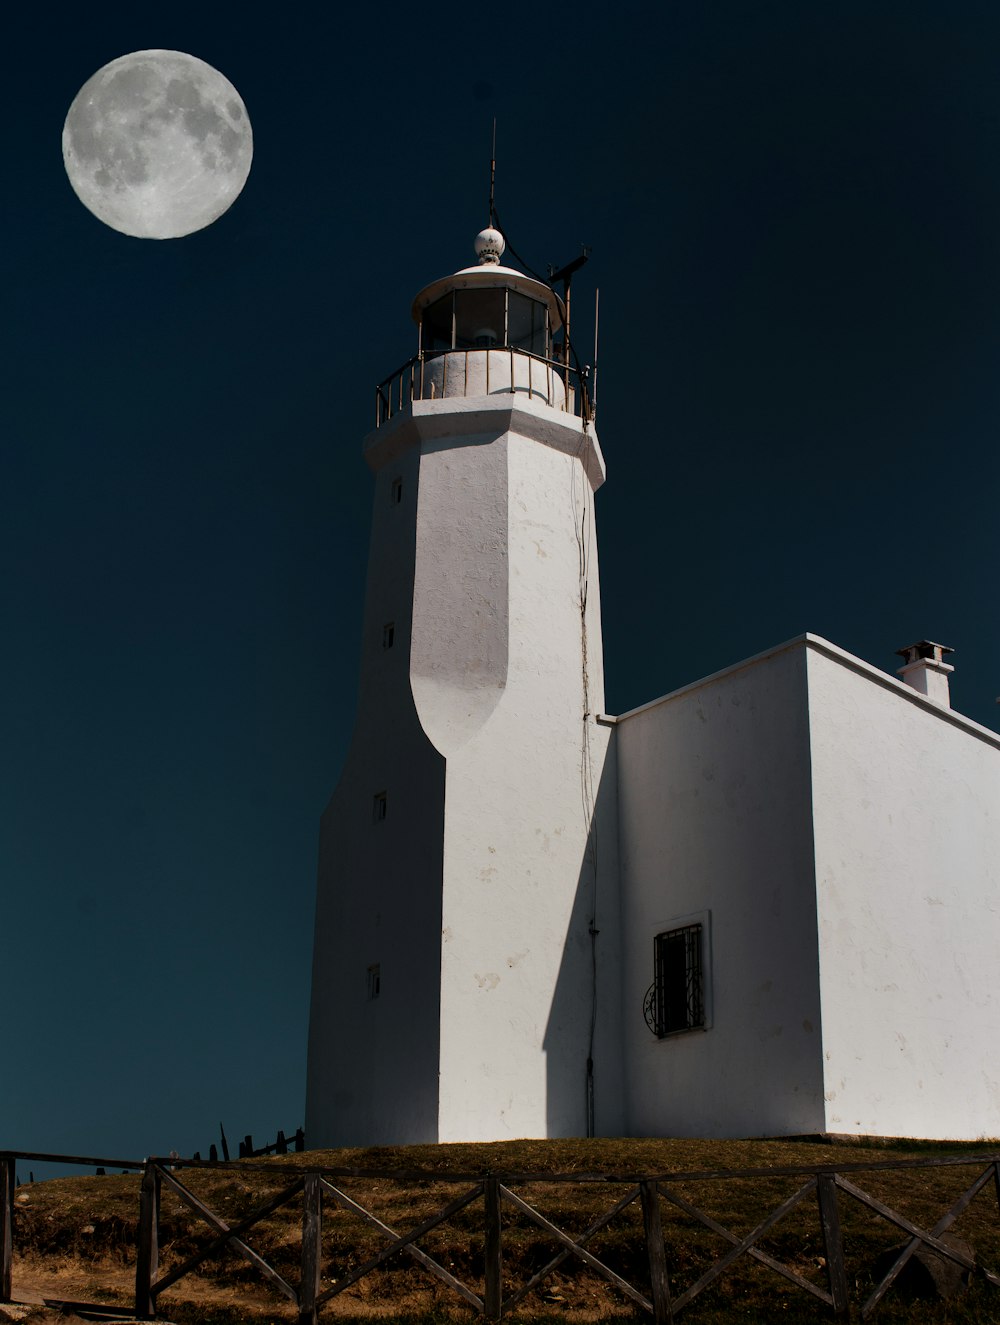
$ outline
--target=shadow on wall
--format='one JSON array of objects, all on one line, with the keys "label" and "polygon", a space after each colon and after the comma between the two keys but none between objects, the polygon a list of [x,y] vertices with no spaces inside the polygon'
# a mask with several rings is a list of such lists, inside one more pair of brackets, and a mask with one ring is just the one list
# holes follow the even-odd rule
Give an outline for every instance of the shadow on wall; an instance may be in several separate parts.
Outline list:
[{"label": "shadow on wall", "polygon": [[[594,802],[591,830],[583,857],[558,976],[543,1041],[547,1077],[546,1116],[548,1137],[580,1137],[588,1135],[592,1125],[596,1135],[615,1135],[621,1133],[617,1084],[621,1079],[620,1042],[617,1027],[620,1000],[617,784],[614,743],[608,748]],[[593,1077],[587,1068],[592,1057]]]}]

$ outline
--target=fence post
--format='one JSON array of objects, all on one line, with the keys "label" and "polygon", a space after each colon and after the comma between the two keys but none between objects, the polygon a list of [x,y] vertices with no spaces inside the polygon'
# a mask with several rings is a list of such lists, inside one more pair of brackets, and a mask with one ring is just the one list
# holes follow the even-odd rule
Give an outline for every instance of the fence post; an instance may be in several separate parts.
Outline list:
[{"label": "fence post", "polygon": [[160,1177],[155,1160],[146,1160],[140,1191],[140,1208],[137,1241],[135,1310],[137,1319],[150,1320],[155,1318],[155,1299],[152,1289],[158,1274],[158,1249],[160,1186]]},{"label": "fence post", "polygon": [[320,1175],[316,1172],[305,1176],[304,1186],[301,1261],[301,1281],[299,1293],[299,1325],[317,1325],[317,1300],[320,1282],[322,1246],[322,1193]]},{"label": "fence post", "polygon": [[656,1325],[668,1325],[673,1319],[661,1219],[659,1195],[657,1183],[652,1180],[642,1180],[639,1184],[655,1321]]},{"label": "fence post", "polygon": [[0,1302],[11,1302],[12,1284],[13,1229],[13,1213],[14,1191],[16,1184],[15,1166],[16,1162],[13,1158],[0,1159]]},{"label": "fence post", "polygon": [[831,1175],[819,1174],[817,1178],[817,1192],[819,1213],[823,1236],[830,1292],[833,1299],[833,1309],[835,1316],[845,1319],[850,1317],[850,1306],[837,1199],[835,1178]]},{"label": "fence post", "polygon": [[499,1322],[502,1314],[502,1292],[501,1283],[502,1261],[500,1183],[496,1177],[487,1177],[484,1182],[485,1226],[485,1276],[484,1315],[487,1322]]}]

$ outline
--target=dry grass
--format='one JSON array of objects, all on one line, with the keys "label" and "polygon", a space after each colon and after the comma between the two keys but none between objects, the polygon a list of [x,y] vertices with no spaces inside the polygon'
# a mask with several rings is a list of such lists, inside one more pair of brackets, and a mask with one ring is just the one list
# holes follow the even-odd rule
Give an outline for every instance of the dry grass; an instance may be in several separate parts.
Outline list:
[{"label": "dry grass", "polygon": [[[407,1231],[466,1189],[446,1178],[464,1172],[611,1175],[595,1182],[519,1182],[518,1194],[560,1228],[576,1237],[629,1189],[617,1176],[711,1170],[876,1163],[947,1152],[997,1153],[993,1143],[970,1147],[907,1143],[836,1145],[784,1141],[573,1140],[316,1152],[225,1170],[183,1170],[176,1176],[232,1225],[290,1183],[288,1169],[302,1166],[423,1170],[429,1175],[417,1184],[358,1177],[336,1179],[336,1185],[394,1229]],[[61,1179],[18,1189],[15,1288],[49,1296],[127,1304],[133,1293],[137,1176]],[[227,1248],[159,1297],[159,1310],[173,1321],[203,1325],[292,1320],[295,1310],[245,1261]],[[466,1321],[472,1314],[452,1293],[407,1257],[400,1255],[332,1300],[323,1313],[340,1321]],[[745,1256],[682,1314],[693,1325],[822,1320],[822,1304]],[[574,1257],[519,1306],[515,1318],[538,1322],[634,1319],[634,1307]],[[857,1185],[928,1229],[981,1170],[964,1167],[879,1171],[852,1176]],[[803,1182],[792,1178],[681,1180],[673,1188],[740,1237]],[[422,1238],[419,1245],[477,1293],[483,1292],[482,1201],[476,1201]],[[673,1293],[685,1291],[727,1246],[690,1216],[664,1203],[663,1220]],[[826,1283],[815,1198],[807,1197],[759,1245],[818,1286]],[[851,1292],[858,1301],[870,1291],[870,1268],[879,1251],[900,1241],[900,1231],[842,1195],[841,1208]],[[383,1247],[384,1238],[353,1215],[326,1207],[322,1258],[325,1288]],[[636,1201],[587,1244],[589,1249],[643,1292],[649,1292],[640,1208]],[[976,1283],[958,1305],[913,1304],[890,1294],[875,1317],[884,1321],[993,1323],[1000,1319],[1000,1291]],[[504,1294],[523,1283],[559,1250],[547,1233],[504,1204]],[[297,1196],[246,1235],[253,1248],[293,1284],[298,1283],[301,1200]],[[161,1272],[180,1262],[211,1240],[206,1227],[165,1187],[161,1206]],[[991,1183],[953,1226],[990,1268],[1000,1267],[1000,1231],[996,1192]]]}]

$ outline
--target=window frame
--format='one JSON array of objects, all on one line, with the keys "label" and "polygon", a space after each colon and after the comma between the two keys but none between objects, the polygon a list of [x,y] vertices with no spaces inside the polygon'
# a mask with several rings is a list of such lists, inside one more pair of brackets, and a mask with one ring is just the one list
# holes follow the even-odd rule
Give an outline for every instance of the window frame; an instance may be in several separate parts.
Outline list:
[{"label": "window frame", "polygon": [[[556,362],[554,336],[549,307],[546,302],[522,290],[505,286],[476,286],[456,287],[423,308],[420,315],[418,344],[420,354],[431,356],[448,353],[466,353],[481,349],[523,353],[551,362]],[[459,345],[459,323],[465,319],[467,312],[459,310],[459,297],[495,293],[503,296],[503,325],[502,340],[491,346]],[[540,337],[541,348],[528,348],[519,343],[512,345],[510,337],[510,300],[512,295],[528,305],[536,306],[541,316],[537,328],[532,319],[530,337],[533,343]],[[436,343],[428,345],[435,338],[425,334],[425,318],[450,299],[451,329],[450,345]],[[428,331],[432,325],[428,319]]]},{"label": "window frame", "polygon": [[[714,1019],[712,968],[711,911],[705,910],[673,917],[653,929],[653,983],[646,992],[646,1007],[652,994],[654,1017],[652,1024],[647,1015],[647,1024],[658,1042],[712,1029]],[[699,946],[702,1016],[699,1022],[665,1029],[659,1009],[660,959],[660,946],[662,940],[695,927],[700,928],[700,942]],[[684,973],[687,979],[687,964]]]}]

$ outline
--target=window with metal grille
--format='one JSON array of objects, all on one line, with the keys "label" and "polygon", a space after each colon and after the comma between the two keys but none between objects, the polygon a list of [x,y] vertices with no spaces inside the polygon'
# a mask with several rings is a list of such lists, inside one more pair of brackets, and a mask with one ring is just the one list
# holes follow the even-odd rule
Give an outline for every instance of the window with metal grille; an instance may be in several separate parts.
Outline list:
[{"label": "window with metal grille", "polygon": [[644,1005],[645,1018],[650,1030],[660,1038],[681,1031],[704,1028],[706,1024],[703,940],[703,924],[694,923],[658,934],[654,940],[654,981],[647,992]]}]

